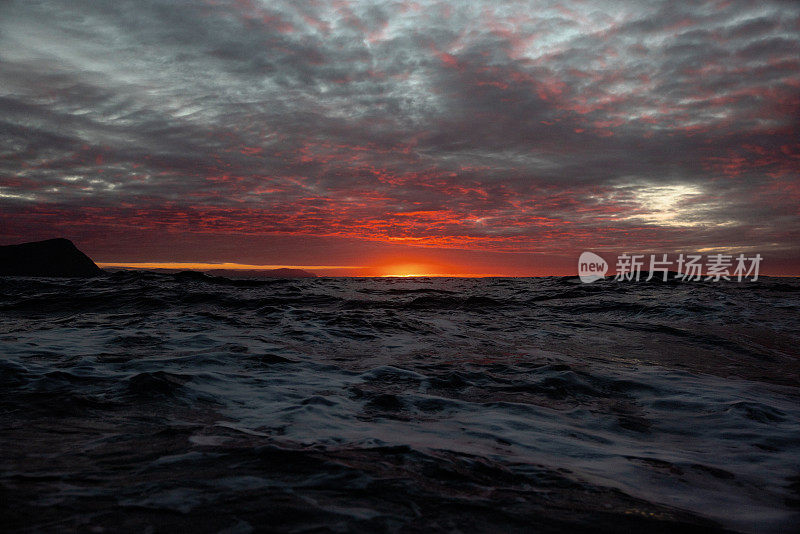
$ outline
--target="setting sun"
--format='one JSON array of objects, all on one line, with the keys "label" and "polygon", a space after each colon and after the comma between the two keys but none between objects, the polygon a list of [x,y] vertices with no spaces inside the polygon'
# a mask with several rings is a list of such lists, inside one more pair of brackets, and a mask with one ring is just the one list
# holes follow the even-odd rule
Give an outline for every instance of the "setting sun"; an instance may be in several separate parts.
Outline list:
[{"label": "setting sun", "polygon": [[473,265],[469,268],[459,261],[450,261],[444,258],[439,258],[434,254],[428,252],[416,254],[396,254],[388,255],[378,258],[373,258],[371,267],[363,269],[362,275],[391,278],[436,277],[476,277],[497,276],[495,269],[488,265]]},{"label": "setting sun", "polygon": [[435,276],[440,276],[442,275],[432,270],[433,265],[417,264],[400,264],[398,265],[391,265],[382,269],[386,272],[380,276],[385,277],[412,277]]}]

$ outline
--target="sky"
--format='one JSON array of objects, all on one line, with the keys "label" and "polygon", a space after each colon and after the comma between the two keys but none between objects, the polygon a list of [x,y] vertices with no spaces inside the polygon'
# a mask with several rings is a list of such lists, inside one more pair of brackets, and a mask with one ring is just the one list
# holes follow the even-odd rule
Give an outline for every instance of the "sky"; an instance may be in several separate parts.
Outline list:
[{"label": "sky", "polygon": [[761,253],[763,272],[800,275],[800,4],[795,1],[514,1],[208,0],[64,1],[0,0],[0,244],[66,236],[100,264],[218,263],[306,267],[320,274],[367,275],[399,273],[494,275],[574,274],[579,253]]}]

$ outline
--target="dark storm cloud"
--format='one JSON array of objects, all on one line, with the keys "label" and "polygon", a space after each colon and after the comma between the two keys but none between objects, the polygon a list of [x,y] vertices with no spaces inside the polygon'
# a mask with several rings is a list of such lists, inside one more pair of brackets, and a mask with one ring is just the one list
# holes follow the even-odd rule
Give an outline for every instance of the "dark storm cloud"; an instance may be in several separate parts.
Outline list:
[{"label": "dark storm cloud", "polygon": [[96,227],[239,234],[290,233],[401,240],[413,243],[506,250],[536,250],[591,246],[649,246],[666,249],[722,247],[792,249],[800,236],[798,217],[800,154],[800,7],[790,2],[396,2],[318,1],[76,2],[4,2],[0,13],[0,238],[19,238],[44,227]]}]

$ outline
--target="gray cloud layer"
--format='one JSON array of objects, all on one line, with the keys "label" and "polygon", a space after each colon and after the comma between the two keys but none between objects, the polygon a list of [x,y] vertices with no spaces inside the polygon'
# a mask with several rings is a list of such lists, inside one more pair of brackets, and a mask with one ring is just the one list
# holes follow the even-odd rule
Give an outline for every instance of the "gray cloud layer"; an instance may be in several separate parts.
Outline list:
[{"label": "gray cloud layer", "polygon": [[3,2],[0,15],[0,238],[15,240],[51,227],[252,234],[272,233],[340,236],[481,249],[531,251],[579,247],[734,248],[793,251],[800,240],[800,131],[800,5],[794,2],[711,1],[413,2],[308,1],[74,2]]}]

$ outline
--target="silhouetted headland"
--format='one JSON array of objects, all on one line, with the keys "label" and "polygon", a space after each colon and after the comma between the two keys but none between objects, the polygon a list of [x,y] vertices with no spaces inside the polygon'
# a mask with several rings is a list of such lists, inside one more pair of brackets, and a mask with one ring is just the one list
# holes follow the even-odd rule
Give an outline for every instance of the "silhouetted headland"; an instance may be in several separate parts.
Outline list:
[{"label": "silhouetted headland", "polygon": [[76,247],[69,239],[57,238],[43,241],[25,243],[14,245],[0,246],[0,276],[60,277],[90,277],[98,275],[103,272],[93,261]]}]

